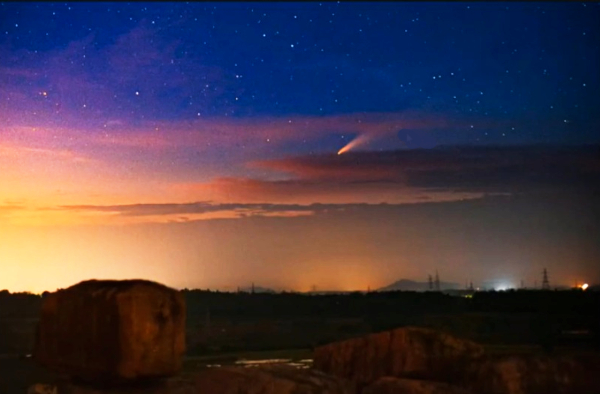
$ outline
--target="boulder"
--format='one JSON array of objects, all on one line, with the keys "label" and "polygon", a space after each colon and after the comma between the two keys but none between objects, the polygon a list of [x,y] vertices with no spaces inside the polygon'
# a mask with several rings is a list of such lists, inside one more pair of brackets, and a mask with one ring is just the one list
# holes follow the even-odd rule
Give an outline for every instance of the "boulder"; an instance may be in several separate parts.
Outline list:
[{"label": "boulder", "polygon": [[42,384],[38,383],[30,386],[29,387],[27,391],[27,394],[58,394],[58,391],[56,386],[51,384]]},{"label": "boulder", "polygon": [[93,280],[82,282],[66,289],[57,291],[44,297],[32,356],[35,361],[54,372],[89,383],[108,384],[171,376],[180,370],[185,349],[185,302],[181,293],[158,283],[142,280],[113,281],[109,280]]},{"label": "boulder", "polygon": [[406,379],[391,377],[384,377],[379,379],[362,390],[360,394],[471,394],[464,389],[444,383],[411,379]]},{"label": "boulder", "polygon": [[557,356],[525,355],[491,358],[481,364],[474,366],[476,368],[467,385],[474,392],[492,394],[545,394],[549,393],[564,394],[600,393],[600,380],[598,376],[600,369],[600,357],[596,354],[580,355],[568,355]]},{"label": "boulder", "polygon": [[459,339],[438,331],[423,328],[405,327],[321,346],[315,349],[313,367],[336,376],[352,380],[362,387],[386,376],[460,383],[463,378],[463,373],[469,365],[483,356],[483,348],[476,343]]}]

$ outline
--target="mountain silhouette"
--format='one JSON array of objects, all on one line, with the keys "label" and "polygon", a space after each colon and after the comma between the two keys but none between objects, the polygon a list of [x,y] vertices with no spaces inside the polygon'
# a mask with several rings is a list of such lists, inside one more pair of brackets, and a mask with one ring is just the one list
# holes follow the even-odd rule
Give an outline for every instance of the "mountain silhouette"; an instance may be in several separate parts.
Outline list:
[{"label": "mountain silhouette", "polygon": [[251,287],[247,287],[239,288],[239,291],[242,292],[250,293],[254,290],[254,293],[276,293],[278,292],[272,289],[258,286],[254,286],[254,288]]},{"label": "mountain silhouette", "polygon": [[[406,279],[401,279],[393,283],[384,287],[377,289],[377,291],[425,291],[429,290],[429,286],[428,282],[419,282]],[[448,282],[440,282],[440,290],[451,290],[459,289],[460,285],[456,283]]]}]

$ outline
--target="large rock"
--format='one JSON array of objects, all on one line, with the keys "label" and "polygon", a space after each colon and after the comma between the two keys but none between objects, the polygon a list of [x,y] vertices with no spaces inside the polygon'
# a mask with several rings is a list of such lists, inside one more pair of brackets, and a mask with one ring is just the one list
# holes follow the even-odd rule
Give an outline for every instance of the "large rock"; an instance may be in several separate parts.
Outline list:
[{"label": "large rock", "polygon": [[383,377],[371,384],[361,391],[361,394],[471,394],[464,389],[444,383],[420,380],[389,377]]},{"label": "large rock", "polygon": [[28,389],[27,394],[58,394],[58,391],[56,386],[51,384],[32,384]]},{"label": "large rock", "polygon": [[180,292],[157,283],[143,280],[109,281],[92,280],[79,283],[69,288],[52,293],[44,298],[34,346],[33,359],[50,370],[90,383],[114,383],[173,375],[180,370],[185,349],[185,302]]},{"label": "large rock", "polygon": [[406,327],[325,345],[315,349],[313,367],[336,376],[353,380],[361,387],[385,376],[413,378],[458,383],[462,382],[464,372],[470,364],[482,357],[483,349],[480,345],[453,337],[444,333],[428,329]]},{"label": "large rock", "polygon": [[475,371],[468,384],[471,391],[479,393],[494,394],[545,394],[549,393],[564,394],[600,393],[600,380],[598,376],[600,369],[600,359],[598,355],[589,354],[587,355],[554,356],[528,355],[510,356],[498,358],[491,358],[475,367]]}]

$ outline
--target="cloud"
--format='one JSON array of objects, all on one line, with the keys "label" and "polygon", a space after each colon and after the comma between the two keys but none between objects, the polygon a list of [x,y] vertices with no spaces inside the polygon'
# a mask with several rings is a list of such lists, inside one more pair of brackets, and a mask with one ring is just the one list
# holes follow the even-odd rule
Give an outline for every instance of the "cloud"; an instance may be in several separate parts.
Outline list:
[{"label": "cloud", "polygon": [[10,212],[19,210],[24,209],[23,205],[20,204],[6,203],[2,205],[0,205],[0,212]]},{"label": "cloud", "polygon": [[488,147],[480,146],[442,147],[434,149],[406,150],[379,152],[351,152],[341,155],[334,154],[296,157],[274,160],[259,161],[251,164],[256,167],[287,173],[295,179],[306,181],[358,183],[391,182],[411,187],[469,191],[500,191],[513,192],[542,187],[591,187],[600,181],[600,151],[598,146],[559,147],[560,146],[524,146]]},{"label": "cloud", "polygon": [[478,198],[482,197],[484,193],[458,192],[449,192],[445,190],[426,190],[407,186],[402,183],[376,180],[370,181],[350,181],[336,180],[332,181],[312,180],[300,180],[296,179],[272,181],[248,178],[219,178],[203,183],[188,183],[174,184],[171,188],[169,194],[180,199],[192,196],[203,196],[214,201],[227,202],[241,201],[259,203],[264,202],[310,204],[316,203],[339,204],[355,204],[364,203],[375,204],[386,203],[403,204],[418,203],[426,201],[451,201]]},{"label": "cloud", "polygon": [[241,217],[256,216],[267,216],[275,214],[304,213],[316,214],[334,211],[340,211],[351,210],[365,206],[368,204],[312,204],[308,205],[294,204],[278,204],[264,203],[260,204],[246,203],[228,203],[195,202],[179,204],[172,203],[160,204],[135,204],[113,205],[71,205],[58,207],[55,209],[64,210],[86,212],[100,212],[124,216],[145,216],[168,215],[178,215],[178,219],[183,220],[187,218],[181,215],[198,214],[202,214],[218,212],[232,212]]},{"label": "cloud", "polygon": [[93,128],[81,128],[74,125],[53,126],[32,124],[25,126],[8,122],[2,129],[4,142],[27,148],[69,151],[80,156],[95,157],[117,163],[119,159],[114,157],[145,157],[145,162],[152,163],[153,156],[160,153],[167,155],[165,161],[197,162],[199,152],[212,156],[219,148],[230,152],[229,158],[240,162],[251,160],[257,156],[272,156],[274,147],[285,148],[293,144],[326,140],[334,153],[344,145],[343,138],[338,145],[331,140],[332,136],[342,136],[365,135],[372,139],[383,138],[391,139],[389,146],[402,146],[402,142],[396,135],[399,130],[405,129],[426,131],[432,128],[445,127],[452,120],[439,116],[430,116],[414,111],[400,113],[361,113],[321,116],[292,115],[275,117],[267,116],[236,119],[228,117],[203,118],[190,121],[146,121],[133,125],[125,119],[106,119]]},{"label": "cloud", "polygon": [[409,150],[378,152],[351,152],[341,155],[334,154],[311,155],[253,162],[249,166],[262,171],[262,179],[247,177],[221,177],[200,183],[177,183],[172,185],[169,193],[178,198],[197,197],[220,202],[262,202],[307,204],[318,203],[345,204],[364,203],[377,204],[381,203],[400,204],[465,200],[481,198],[486,195],[557,193],[571,192],[589,196],[600,185],[600,164],[597,146],[563,147],[548,146],[500,147],[482,147],[472,146],[421,150]]},{"label": "cloud", "polygon": [[[419,201],[425,197],[405,190],[402,196],[394,197],[398,190],[397,186],[364,185],[360,186],[311,183],[301,179],[293,179],[263,168],[245,166],[259,157],[265,158],[276,157],[289,148],[318,143],[324,150],[331,145],[331,152],[336,152],[343,144],[341,136],[362,133],[386,134],[404,125],[427,127],[437,121],[419,114],[406,112],[399,114],[351,114],[328,116],[257,117],[246,119],[234,119],[225,117],[201,119],[191,122],[147,122],[134,126],[119,118],[107,119],[106,127],[89,128],[72,125],[59,126],[13,125],[9,123],[0,128],[2,135],[0,165],[5,169],[0,177],[10,198],[29,198],[33,192],[39,205],[50,200],[55,204],[65,197],[56,193],[58,188],[70,191],[69,204],[79,195],[81,203],[113,202],[130,203],[141,201],[156,202],[187,202],[191,201],[304,203],[323,202],[339,203]],[[276,178],[285,183],[271,183]]]},{"label": "cloud", "polygon": [[547,267],[554,282],[570,283],[598,278],[598,239],[600,234],[598,201],[590,199],[583,205],[579,201],[528,196],[504,196],[458,202],[419,204],[355,205],[353,209],[337,210],[295,218],[254,216],[225,220],[194,220],[192,215],[162,215],[162,221],[152,218],[153,224],[147,224],[149,217],[143,216],[146,224],[123,226],[112,225],[90,226],[87,220],[81,225],[44,228],[0,226],[0,239],[5,240],[4,260],[13,262],[15,281],[5,286],[22,286],[21,277],[37,282],[40,290],[63,287],[84,277],[121,278],[142,276],[159,280],[176,287],[212,287],[243,284],[253,281],[267,285],[307,289],[314,284],[321,288],[342,288],[342,282],[347,281],[343,288],[360,289],[372,288],[388,284],[391,278],[422,278],[438,269],[443,280],[462,282],[467,272],[476,283],[493,278],[514,278],[516,284],[523,278],[530,287],[537,280],[543,267]]},{"label": "cloud", "polygon": [[23,146],[16,146],[8,144],[4,144],[0,143],[0,154],[3,158],[22,159],[27,156],[32,157],[38,157],[42,156],[54,160],[68,160],[77,163],[88,162],[91,160],[84,156],[76,154],[70,150],[38,148]]}]

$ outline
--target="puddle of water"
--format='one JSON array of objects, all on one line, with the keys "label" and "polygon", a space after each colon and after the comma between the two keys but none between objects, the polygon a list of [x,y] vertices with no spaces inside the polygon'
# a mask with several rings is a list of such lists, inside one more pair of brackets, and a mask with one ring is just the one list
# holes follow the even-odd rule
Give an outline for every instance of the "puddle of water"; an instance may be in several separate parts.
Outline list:
[{"label": "puddle of water", "polygon": [[270,359],[254,360],[250,360],[242,359],[236,361],[235,364],[275,364],[288,363],[292,361],[291,359]]},{"label": "puddle of water", "polygon": [[268,359],[252,360],[242,359],[237,361],[233,364],[248,367],[257,367],[261,365],[286,365],[294,367],[300,369],[305,369],[310,368],[313,360],[311,359],[296,360],[288,359]]}]

